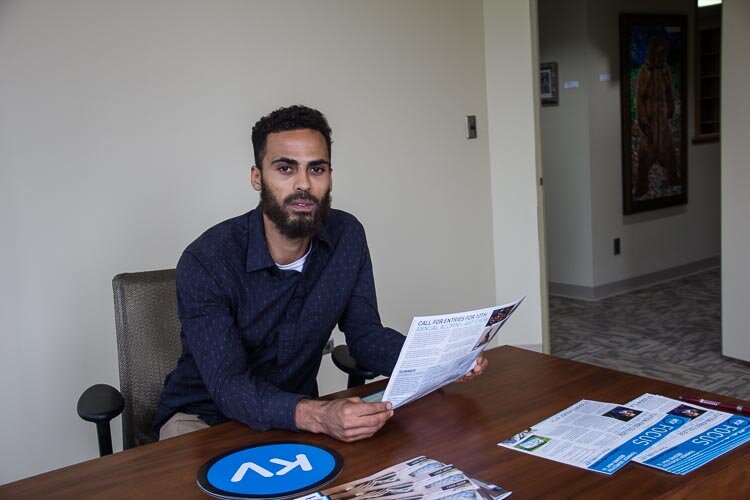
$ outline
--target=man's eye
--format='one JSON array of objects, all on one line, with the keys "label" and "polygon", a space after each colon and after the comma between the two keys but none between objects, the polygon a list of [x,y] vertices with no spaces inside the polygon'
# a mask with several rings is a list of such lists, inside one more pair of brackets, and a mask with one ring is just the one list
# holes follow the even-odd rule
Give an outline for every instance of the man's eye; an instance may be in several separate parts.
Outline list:
[{"label": "man's eye", "polygon": [[311,173],[318,175],[320,175],[324,174],[326,170],[325,167],[319,166],[314,166],[310,168]]},{"label": "man's eye", "polygon": [[291,173],[293,169],[292,168],[291,166],[287,165],[281,165],[279,166],[278,166],[277,170],[282,173]]}]

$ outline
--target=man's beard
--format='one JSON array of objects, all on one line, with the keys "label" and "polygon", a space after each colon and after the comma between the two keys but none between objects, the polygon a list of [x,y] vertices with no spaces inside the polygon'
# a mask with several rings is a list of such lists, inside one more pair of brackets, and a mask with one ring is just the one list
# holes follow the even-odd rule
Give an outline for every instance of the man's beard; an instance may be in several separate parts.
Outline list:
[{"label": "man's beard", "polygon": [[[330,210],[331,202],[330,188],[321,200],[305,191],[300,191],[287,196],[280,204],[261,179],[260,204],[261,210],[275,226],[282,235],[290,239],[296,239],[310,237],[318,233]],[[313,202],[316,208],[310,213],[290,213],[285,207],[298,200],[305,200]]]}]

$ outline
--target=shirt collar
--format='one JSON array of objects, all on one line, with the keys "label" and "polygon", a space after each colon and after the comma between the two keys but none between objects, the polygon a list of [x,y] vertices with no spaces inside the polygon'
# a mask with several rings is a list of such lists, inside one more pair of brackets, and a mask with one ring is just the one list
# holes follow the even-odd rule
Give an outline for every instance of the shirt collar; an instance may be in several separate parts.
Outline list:
[{"label": "shirt collar", "polygon": [[[246,259],[246,271],[251,272],[270,267],[275,267],[276,265],[269,252],[265,235],[263,223],[262,211],[260,207],[257,207],[248,213],[248,247]],[[312,241],[312,251],[316,248],[318,242],[321,242],[331,249],[332,245],[331,239],[324,223],[321,229]]]}]

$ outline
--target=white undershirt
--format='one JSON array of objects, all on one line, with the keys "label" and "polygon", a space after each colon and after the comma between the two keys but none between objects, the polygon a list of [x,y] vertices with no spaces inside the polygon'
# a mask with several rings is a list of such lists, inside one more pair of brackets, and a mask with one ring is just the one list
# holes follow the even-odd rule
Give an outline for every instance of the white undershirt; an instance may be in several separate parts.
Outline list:
[{"label": "white undershirt", "polygon": [[312,249],[312,245],[311,244],[306,254],[299,259],[291,263],[287,264],[280,264],[275,262],[276,266],[281,270],[291,270],[299,272],[302,272],[305,262]]}]

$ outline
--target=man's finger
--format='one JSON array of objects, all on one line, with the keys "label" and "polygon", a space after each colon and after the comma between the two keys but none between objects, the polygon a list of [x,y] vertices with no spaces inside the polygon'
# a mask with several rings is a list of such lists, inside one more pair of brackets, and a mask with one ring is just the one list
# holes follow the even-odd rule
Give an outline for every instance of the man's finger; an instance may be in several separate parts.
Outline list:
[{"label": "man's finger", "polygon": [[337,437],[346,441],[350,441],[367,438],[375,434],[378,430],[382,428],[387,421],[388,417],[382,418],[371,416],[368,417],[342,422],[342,427],[337,430]]},{"label": "man's finger", "polygon": [[481,355],[477,357],[475,366],[474,367],[471,372],[472,374],[477,375],[482,373],[488,364],[488,360],[485,358],[483,354],[481,354]]},{"label": "man's finger", "polygon": [[477,370],[477,374],[480,374],[484,372],[489,363],[487,359],[483,356],[484,355],[480,356],[481,360],[478,360],[477,367],[480,370]]},{"label": "man's finger", "polygon": [[390,417],[390,412],[386,413],[381,413],[362,416],[359,417],[346,422],[348,428],[359,428],[363,427],[370,428],[381,428]]},{"label": "man's finger", "polygon": [[482,374],[488,364],[488,360],[484,356],[484,354],[480,354],[476,359],[472,366],[470,370],[462,376],[455,381],[460,383],[465,382],[471,380],[477,376]]},{"label": "man's finger", "polygon": [[392,415],[392,410],[383,412],[360,414],[343,414],[341,420],[342,427],[346,429],[367,428],[374,428],[376,429],[382,427],[385,423]]},{"label": "man's finger", "polygon": [[375,433],[385,425],[389,418],[367,417],[367,418],[358,420],[353,422],[347,422],[342,430],[347,436],[364,435],[371,435]]},{"label": "man's finger", "polygon": [[360,401],[359,403],[353,402],[349,407],[352,414],[360,416],[387,413],[392,410],[392,404],[389,402],[371,402],[369,403]]}]

